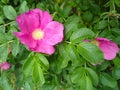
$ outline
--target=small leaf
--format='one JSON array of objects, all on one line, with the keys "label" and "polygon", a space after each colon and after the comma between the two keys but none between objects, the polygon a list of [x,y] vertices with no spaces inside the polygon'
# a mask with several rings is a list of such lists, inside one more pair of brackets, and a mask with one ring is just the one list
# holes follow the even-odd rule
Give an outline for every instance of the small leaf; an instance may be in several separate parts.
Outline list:
[{"label": "small leaf", "polygon": [[14,8],[10,5],[7,5],[3,7],[3,9],[5,17],[9,19],[10,20],[15,20],[15,19],[17,15],[17,14]]},{"label": "small leaf", "polygon": [[19,42],[20,41],[16,40],[12,43],[12,53],[15,57],[19,51]]},{"label": "small leaf", "polygon": [[104,59],[102,51],[95,45],[91,43],[87,42],[83,42],[78,45],[78,50],[81,56],[83,56],[83,58],[84,58],[91,63],[97,64],[103,61]]},{"label": "small leaf", "polygon": [[73,29],[77,26],[76,25],[79,21],[79,17],[77,16],[72,16],[68,18],[65,25],[65,30],[66,28],[65,32],[66,34],[72,30],[75,30]]},{"label": "small leaf", "polygon": [[13,90],[12,86],[10,85],[8,80],[5,74],[2,74],[2,78],[1,76],[0,80],[2,83],[3,90]]},{"label": "small leaf", "polygon": [[102,64],[98,66],[98,70],[101,71],[106,70],[104,69],[108,69],[107,68],[110,64],[110,62],[109,61],[105,61],[103,62],[102,63]]},{"label": "small leaf", "polygon": [[27,7],[27,2],[25,1],[23,1],[20,7],[19,12],[22,13],[23,13],[29,10],[28,5]]},{"label": "small leaf", "polygon": [[120,58],[116,57],[113,61],[115,65],[115,66],[120,68]]},{"label": "small leaf", "polygon": [[67,44],[65,43],[61,44],[60,44],[58,49],[59,49],[60,56],[63,57],[64,60],[70,60],[69,53],[68,55],[67,48]]},{"label": "small leaf", "polygon": [[113,88],[116,87],[117,83],[116,80],[106,73],[102,73],[100,77],[101,83],[105,86]]},{"label": "small leaf", "polygon": [[4,33],[0,33],[0,44],[6,43],[8,41],[6,37],[6,34]]},{"label": "small leaf", "polygon": [[80,82],[81,78],[83,77],[85,73],[85,69],[81,67],[82,68],[76,68],[73,72],[70,77],[71,77],[71,79],[72,83],[76,83]]},{"label": "small leaf", "polygon": [[2,3],[6,4],[10,1],[8,0],[0,0],[2,1]]},{"label": "small leaf", "polygon": [[73,65],[82,65],[83,63],[82,59],[79,54],[76,47],[74,45],[70,44],[68,45],[67,46],[67,53],[68,53]]},{"label": "small leaf", "polygon": [[[3,26],[1,27],[0,28],[0,33],[5,33],[5,27]],[[1,37],[0,36],[0,38],[1,38]],[[1,41],[1,40],[0,39],[0,41]]]},{"label": "small leaf", "polygon": [[114,1],[117,6],[120,7],[120,1],[118,0],[116,0]]},{"label": "small leaf", "polygon": [[66,22],[65,25],[65,38],[66,40],[69,39],[70,35],[71,37],[72,31],[73,33],[76,29],[77,31],[77,27],[79,20],[80,22],[80,18],[79,17],[74,15],[74,16],[69,17]]},{"label": "small leaf", "polygon": [[0,24],[3,24],[4,22],[2,17],[0,15]]},{"label": "small leaf", "polygon": [[49,63],[46,57],[43,55],[39,53],[36,53],[35,57],[39,59],[40,61],[40,65],[46,68],[47,70],[49,67]]},{"label": "small leaf", "polygon": [[112,72],[112,75],[115,79],[119,80],[120,78],[120,66],[119,68],[115,67]]},{"label": "small leaf", "polygon": [[98,25],[98,29],[103,29],[107,27],[108,23],[107,21],[103,20],[104,21],[100,21]]},{"label": "small leaf", "polygon": [[33,65],[35,61],[34,59],[34,55],[33,57],[31,53],[28,58],[26,60],[23,66],[23,72],[26,76],[30,76],[31,74],[32,69],[33,71]]},{"label": "small leaf", "polygon": [[80,81],[80,90],[93,90],[93,87],[92,82],[88,76],[83,76]]},{"label": "small leaf", "polygon": [[1,59],[4,63],[7,59],[8,53],[8,43],[3,43],[5,44],[1,44],[0,47],[0,61]]},{"label": "small leaf", "polygon": [[94,35],[94,32],[87,28],[81,28],[77,30],[73,32],[73,33],[70,38],[70,40],[71,42],[78,43],[86,38],[90,37],[94,37],[95,33]]},{"label": "small leaf", "polygon": [[33,66],[34,67],[33,70],[32,76],[34,81],[37,83],[40,83],[42,86],[45,82],[45,81],[42,69],[41,68],[39,63],[37,62],[35,62]]},{"label": "small leaf", "polygon": [[87,11],[83,13],[82,17],[85,22],[89,22],[92,21],[93,17],[93,14],[91,12]]},{"label": "small leaf", "polygon": [[88,76],[90,77],[94,85],[97,86],[99,81],[98,75],[97,74],[94,70],[90,68],[86,68]]}]

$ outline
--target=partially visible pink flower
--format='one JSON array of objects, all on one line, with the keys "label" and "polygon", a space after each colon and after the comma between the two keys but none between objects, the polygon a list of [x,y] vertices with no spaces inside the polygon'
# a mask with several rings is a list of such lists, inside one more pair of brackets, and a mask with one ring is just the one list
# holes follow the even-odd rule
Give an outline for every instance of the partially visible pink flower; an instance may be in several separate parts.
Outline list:
[{"label": "partially visible pink flower", "polygon": [[109,60],[111,60],[115,58],[117,53],[119,52],[119,49],[116,43],[113,42],[106,38],[96,38],[96,41],[99,43],[97,45],[99,46],[101,50],[104,54],[104,59]]},{"label": "partially visible pink flower", "polygon": [[54,48],[54,44],[55,45],[62,41],[63,39],[63,32],[64,28],[62,24],[56,21],[53,21],[51,16],[47,11],[43,11],[39,9],[33,9],[35,10],[31,10],[20,15],[16,18],[16,20],[20,29],[20,32],[14,32],[15,36],[19,38],[22,44],[28,45],[26,46],[31,50],[36,51],[34,52],[39,52],[49,54],[53,54],[55,50]]},{"label": "partially visible pink flower", "polygon": [[91,41],[87,39],[85,40],[83,41],[85,42],[89,42]]},{"label": "partially visible pink flower", "polygon": [[10,67],[11,66],[9,62],[3,62],[5,63],[0,63],[0,68],[3,70],[8,70]]},{"label": "partially visible pink flower", "polygon": [[[84,42],[91,42],[99,47],[104,54],[104,59],[109,60],[111,60],[115,58],[117,53],[119,52],[119,49],[116,43],[113,42],[106,38],[98,38],[100,37],[97,38],[93,41],[88,40],[84,40]],[[93,65],[94,65],[94,64],[93,63]]]}]

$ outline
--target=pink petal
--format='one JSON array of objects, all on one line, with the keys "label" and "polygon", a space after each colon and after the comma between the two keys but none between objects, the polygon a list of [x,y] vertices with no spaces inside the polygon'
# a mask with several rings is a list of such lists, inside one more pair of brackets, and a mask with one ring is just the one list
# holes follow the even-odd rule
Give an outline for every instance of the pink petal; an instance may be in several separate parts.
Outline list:
[{"label": "pink petal", "polygon": [[36,45],[36,41],[32,38],[33,37],[28,34],[26,34],[19,32],[14,32],[14,35],[20,39],[21,43],[27,45],[29,49],[30,48],[34,48]]},{"label": "pink petal", "polygon": [[0,68],[3,70],[8,70],[10,67],[11,66],[10,63],[6,62],[0,64]]},{"label": "pink petal", "polygon": [[30,48],[30,50],[32,50],[36,52],[39,52],[51,55],[52,54],[53,54],[55,50],[53,46],[49,45],[45,42],[41,40],[41,42],[40,40],[35,48]]},{"label": "pink petal", "polygon": [[91,41],[87,39],[82,42],[91,42]]},{"label": "pink petal", "polygon": [[110,41],[110,40],[106,38],[102,38],[98,37],[97,39],[96,37],[96,40],[101,41]]},{"label": "pink petal", "polygon": [[18,16],[17,16],[16,20],[21,31],[25,33],[31,32],[35,29],[40,27],[40,17],[39,13],[35,13],[34,10],[30,10],[30,11],[24,13]]},{"label": "pink petal", "polygon": [[37,8],[33,10],[35,11],[34,12],[39,14],[40,18],[41,19],[39,19],[41,23],[40,28],[43,29],[44,29],[44,28],[48,23],[52,21],[52,17],[51,16],[47,11],[43,11]]},{"label": "pink petal", "polygon": [[100,40],[99,42],[100,42],[99,48],[100,46],[100,48],[103,52],[104,54],[104,58],[107,60],[111,60],[115,58],[117,53],[119,52],[119,49],[116,43],[113,42],[106,39],[102,40],[104,41]]},{"label": "pink petal", "polygon": [[63,39],[63,30],[64,28],[62,24],[58,22],[54,21],[51,22],[45,27],[43,31],[45,31],[45,36],[43,40],[47,42],[46,43],[50,45],[54,45],[62,41]]}]

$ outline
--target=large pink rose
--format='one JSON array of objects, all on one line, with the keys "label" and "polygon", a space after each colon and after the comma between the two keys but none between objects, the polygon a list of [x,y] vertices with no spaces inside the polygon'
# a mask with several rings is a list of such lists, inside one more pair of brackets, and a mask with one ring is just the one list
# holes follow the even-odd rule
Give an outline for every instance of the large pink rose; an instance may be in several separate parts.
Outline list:
[{"label": "large pink rose", "polygon": [[39,52],[43,53],[50,54],[50,55],[54,53],[55,49],[54,50],[54,45],[55,45],[62,41],[63,39],[63,32],[64,28],[62,24],[56,21],[53,21],[51,16],[47,11],[43,11],[39,9],[33,9],[35,10],[31,10],[20,15],[16,18],[16,20],[20,29],[20,32],[14,32],[15,36],[19,38],[22,44],[28,45],[26,46],[31,50],[36,51],[34,52]]}]

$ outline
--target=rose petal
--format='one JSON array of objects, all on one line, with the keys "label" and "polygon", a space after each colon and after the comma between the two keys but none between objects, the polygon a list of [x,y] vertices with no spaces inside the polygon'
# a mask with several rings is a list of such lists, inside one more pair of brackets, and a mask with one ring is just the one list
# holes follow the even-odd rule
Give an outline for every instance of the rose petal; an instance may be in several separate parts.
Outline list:
[{"label": "rose petal", "polygon": [[43,11],[39,9],[35,8],[37,9],[34,9],[34,12],[39,14],[40,18],[41,25],[40,26],[41,29],[45,29],[44,28],[48,23],[52,21],[52,17],[51,16],[47,11]]},{"label": "rose petal", "polygon": [[14,32],[14,35],[20,39],[21,43],[27,45],[29,49],[30,48],[34,48],[36,46],[36,42],[35,41],[30,35],[19,32]]},{"label": "rose petal", "polygon": [[63,39],[63,25],[61,23],[54,21],[51,22],[45,27],[43,31],[45,32],[44,42],[45,40],[46,42],[47,43],[50,45],[54,45],[62,41]]},{"label": "rose petal", "polygon": [[86,39],[87,40],[83,40],[83,42],[92,42],[90,40]]},{"label": "rose petal", "polygon": [[54,53],[55,50],[53,46],[49,45],[45,42],[43,41],[39,41],[36,47],[34,48],[30,48],[30,50],[32,50],[36,52],[38,52],[45,53],[50,55]]},{"label": "rose petal", "polygon": [[21,31],[25,33],[31,32],[35,29],[40,27],[40,17],[38,13],[34,13],[34,10],[31,10],[29,11],[18,16],[17,16],[16,20]]},{"label": "rose petal", "polygon": [[117,53],[119,50],[119,49],[116,43],[109,41],[100,41],[100,45],[99,46],[101,50],[102,50],[104,54],[104,58],[107,60],[111,60],[115,58]]},{"label": "rose petal", "polygon": [[96,40],[101,41],[110,41],[110,40],[106,38],[102,38],[98,37],[97,39],[96,37]]},{"label": "rose petal", "polygon": [[0,68],[3,70],[8,70],[10,67],[11,66],[10,63],[6,62],[2,63],[1,62]]}]

